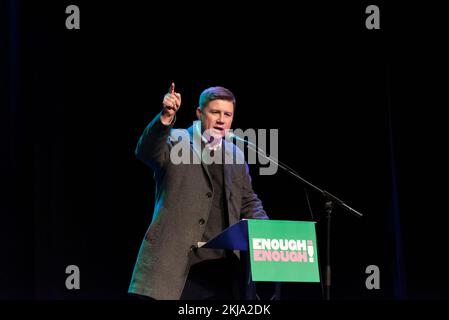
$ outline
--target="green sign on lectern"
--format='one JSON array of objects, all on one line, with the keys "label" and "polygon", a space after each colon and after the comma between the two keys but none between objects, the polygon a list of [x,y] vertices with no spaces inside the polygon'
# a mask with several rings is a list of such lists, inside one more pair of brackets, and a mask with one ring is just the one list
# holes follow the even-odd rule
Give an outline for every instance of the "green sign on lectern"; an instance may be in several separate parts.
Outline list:
[{"label": "green sign on lectern", "polygon": [[250,219],[248,222],[248,232],[252,277],[253,281],[307,282],[320,282],[315,226],[315,222],[263,220]]}]

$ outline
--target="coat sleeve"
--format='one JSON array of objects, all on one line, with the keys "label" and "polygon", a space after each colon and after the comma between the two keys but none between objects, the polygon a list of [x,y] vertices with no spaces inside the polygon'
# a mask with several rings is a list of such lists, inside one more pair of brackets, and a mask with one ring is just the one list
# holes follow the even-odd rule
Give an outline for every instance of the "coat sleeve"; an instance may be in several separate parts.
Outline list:
[{"label": "coat sleeve", "polygon": [[135,152],[136,157],[155,170],[161,170],[169,160],[170,146],[169,148],[168,139],[169,135],[175,121],[175,118],[170,125],[164,125],[160,119],[161,113],[158,113],[156,117],[152,120],[144,130],[137,144]]},{"label": "coat sleeve", "polygon": [[241,214],[240,218],[247,219],[269,219],[269,218],[263,208],[261,200],[258,197],[254,192],[252,186],[251,177],[250,177],[248,164],[245,161],[244,168],[243,178],[242,185],[242,201]]}]

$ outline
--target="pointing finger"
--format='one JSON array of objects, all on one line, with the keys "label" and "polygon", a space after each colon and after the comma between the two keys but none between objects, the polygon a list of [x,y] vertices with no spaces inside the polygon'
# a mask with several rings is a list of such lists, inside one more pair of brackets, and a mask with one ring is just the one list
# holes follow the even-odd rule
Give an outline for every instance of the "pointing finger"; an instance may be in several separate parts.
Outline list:
[{"label": "pointing finger", "polygon": [[175,89],[175,85],[174,82],[172,82],[170,87],[169,92],[171,94],[173,94]]}]

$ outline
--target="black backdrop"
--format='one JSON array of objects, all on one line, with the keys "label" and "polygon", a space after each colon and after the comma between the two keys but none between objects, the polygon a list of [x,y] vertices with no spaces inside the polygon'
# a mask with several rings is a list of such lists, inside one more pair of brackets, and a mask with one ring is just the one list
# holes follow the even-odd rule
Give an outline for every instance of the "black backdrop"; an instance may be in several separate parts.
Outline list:
[{"label": "black backdrop", "polygon": [[[128,299],[126,292],[139,245],[151,218],[154,191],[151,171],[134,157],[135,144],[144,127],[160,109],[161,100],[172,80],[184,99],[176,121],[179,128],[191,125],[200,92],[210,85],[222,85],[232,90],[238,99],[234,127],[279,129],[279,158],[315,184],[333,193],[364,214],[360,220],[335,208],[332,229],[333,299],[448,298],[448,278],[440,261],[444,256],[444,224],[434,217],[444,211],[444,198],[429,183],[432,177],[442,177],[439,152],[445,147],[437,142],[441,136],[439,111],[440,103],[419,91],[427,81],[427,69],[407,60],[417,47],[414,36],[426,42],[426,37],[400,23],[394,24],[392,17],[403,12],[381,5],[381,30],[366,30],[365,25],[365,4],[260,4],[208,3],[153,5],[124,2],[120,4],[75,2],[81,9],[81,30],[65,29],[65,7],[73,3],[48,4],[6,0],[1,6],[2,64],[1,107],[2,165],[3,199],[1,203],[1,237],[2,253],[0,298],[8,299]],[[280,170],[273,176],[259,176],[257,165],[251,168],[255,189],[272,219],[311,220],[301,183]],[[322,298],[318,285],[285,284],[282,289],[282,299]],[[65,267],[71,263],[80,267],[82,289],[69,291],[65,287]],[[381,290],[366,290],[365,267],[376,264],[381,270]],[[323,211],[321,198],[311,192],[310,196],[320,241],[323,241]],[[269,284],[260,284],[260,295],[269,297],[273,289]]]}]

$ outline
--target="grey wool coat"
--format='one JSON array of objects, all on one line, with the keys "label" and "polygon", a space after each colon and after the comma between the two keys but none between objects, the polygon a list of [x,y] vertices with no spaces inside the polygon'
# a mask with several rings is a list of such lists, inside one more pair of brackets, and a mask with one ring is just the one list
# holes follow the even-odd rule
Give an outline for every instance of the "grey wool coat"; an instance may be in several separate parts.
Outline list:
[{"label": "grey wool coat", "polygon": [[[160,122],[160,112],[145,129],[137,144],[136,156],[153,169],[156,186],[155,204],[152,221],[145,235],[140,248],[129,288],[129,293],[165,300],[176,300],[180,298],[189,270],[193,247],[201,240],[206,227],[214,192],[211,179],[206,167],[201,161],[201,143],[194,136],[200,136],[199,122],[188,129],[172,129],[173,124],[166,126]],[[230,225],[237,223],[241,219],[268,219],[260,200],[253,191],[247,163],[244,160],[243,152],[231,142],[223,140],[225,154],[240,159],[231,164],[224,164],[224,175],[225,191]],[[186,141],[190,159],[197,162],[174,164],[169,154],[177,144]]]}]

